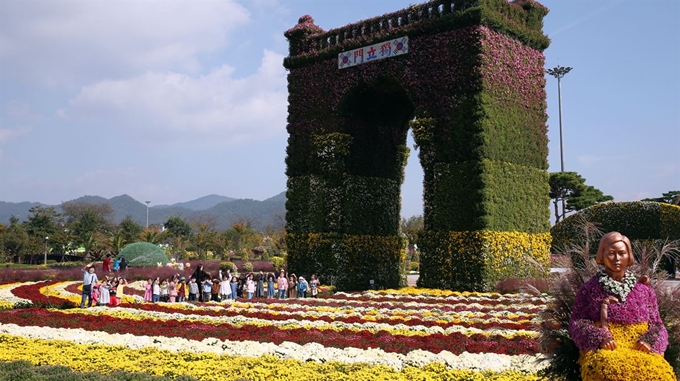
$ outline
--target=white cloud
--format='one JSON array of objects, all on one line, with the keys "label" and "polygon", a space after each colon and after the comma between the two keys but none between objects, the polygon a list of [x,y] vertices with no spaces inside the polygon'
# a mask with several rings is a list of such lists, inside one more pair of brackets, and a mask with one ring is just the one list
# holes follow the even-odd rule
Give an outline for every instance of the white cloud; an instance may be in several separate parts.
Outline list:
[{"label": "white cloud", "polygon": [[202,54],[210,54],[223,49],[229,40],[229,34],[251,20],[248,11],[234,0],[206,1],[94,1],[8,0],[3,2],[0,8],[0,59],[4,64],[0,76],[36,82],[42,85],[73,85],[72,81],[85,83],[104,74],[111,78],[125,77],[143,70],[173,70],[198,74],[202,69],[198,56]]},{"label": "white cloud", "polygon": [[29,125],[25,125],[17,128],[6,128],[0,129],[0,144],[3,144],[9,141],[29,134],[33,131],[33,127]]},{"label": "white cloud", "polygon": [[235,78],[233,68],[225,65],[203,76],[193,76],[171,72],[148,72],[142,75],[123,80],[106,80],[83,88],[76,98],[70,101],[69,108],[59,112],[97,126],[109,126],[117,131],[144,138],[153,137],[159,140],[185,140],[208,139],[212,142],[235,143],[247,140],[263,138],[285,133],[285,126],[287,101],[286,74],[282,64],[283,56],[265,49],[259,70],[246,78]]}]

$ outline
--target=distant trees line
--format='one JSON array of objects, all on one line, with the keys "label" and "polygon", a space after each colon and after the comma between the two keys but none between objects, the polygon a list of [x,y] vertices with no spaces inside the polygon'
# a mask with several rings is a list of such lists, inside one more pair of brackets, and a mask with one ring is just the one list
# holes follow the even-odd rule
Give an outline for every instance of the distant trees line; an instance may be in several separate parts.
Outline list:
[{"label": "distant trees line", "polygon": [[[115,255],[128,244],[143,241],[163,245],[171,259],[205,259],[209,257],[217,259],[248,259],[253,254],[266,257],[286,252],[284,228],[269,228],[264,231],[254,230],[249,221],[240,221],[232,224],[231,228],[221,231],[216,228],[216,219],[212,215],[186,219],[180,216],[171,216],[161,225],[155,224],[145,228],[128,215],[119,224],[111,223],[113,210],[109,204],[94,204],[86,202],[68,202],[60,205],[63,212],[57,212],[54,207],[35,206],[31,208],[29,218],[21,223],[17,217],[12,216],[8,225],[0,223],[0,263],[16,260],[22,262],[29,257],[35,262],[40,255],[49,254],[50,259],[60,255],[62,260],[69,254],[81,256],[85,259],[98,260],[108,253]],[[600,190],[585,184],[585,179],[575,172],[556,172],[550,174],[550,197],[554,206],[556,223],[564,219],[567,213],[577,211],[601,202],[613,200],[612,196],[606,195]],[[423,215],[401,220],[401,233],[406,238],[408,259],[417,261],[417,249],[418,235],[423,229]],[[680,191],[668,191],[659,197],[642,200],[680,204]]]},{"label": "distant trees line", "polygon": [[271,228],[265,231],[254,230],[248,221],[240,221],[232,224],[231,228],[222,231],[216,230],[216,219],[211,216],[192,218],[186,220],[180,216],[169,217],[163,224],[144,227],[128,216],[117,224],[111,222],[113,211],[110,205],[81,202],[69,202],[61,204],[62,213],[56,211],[54,207],[35,206],[31,208],[29,217],[21,223],[15,215],[11,217],[8,225],[0,223],[0,262],[7,262],[17,260],[21,262],[43,260],[43,255],[48,254],[51,259],[58,258],[62,260],[71,255],[77,255],[89,260],[99,260],[109,253],[116,255],[122,248],[131,243],[143,241],[163,245],[171,258],[182,259],[195,258],[206,259],[210,256],[217,259],[242,258],[256,254],[266,256],[276,253],[285,252],[284,230]]}]

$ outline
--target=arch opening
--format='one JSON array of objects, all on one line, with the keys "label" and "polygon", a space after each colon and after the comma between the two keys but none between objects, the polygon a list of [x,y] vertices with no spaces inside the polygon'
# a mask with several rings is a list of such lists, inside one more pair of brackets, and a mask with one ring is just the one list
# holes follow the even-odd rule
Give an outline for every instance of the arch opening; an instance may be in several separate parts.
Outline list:
[{"label": "arch opening", "polygon": [[347,168],[348,174],[359,176],[387,178],[401,181],[406,157],[404,157],[409,120],[413,118],[414,106],[406,91],[396,79],[382,76],[369,83],[361,83],[348,92],[341,104],[339,114],[344,132],[352,136],[353,142],[347,162]]}]

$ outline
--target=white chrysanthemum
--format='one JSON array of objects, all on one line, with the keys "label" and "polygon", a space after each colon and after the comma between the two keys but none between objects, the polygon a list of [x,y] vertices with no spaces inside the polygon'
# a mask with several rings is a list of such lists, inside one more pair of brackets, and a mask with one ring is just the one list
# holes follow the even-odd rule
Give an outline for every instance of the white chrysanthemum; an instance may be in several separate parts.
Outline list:
[{"label": "white chrysanthemum", "polygon": [[327,348],[318,343],[310,343],[302,345],[286,341],[279,345],[249,341],[224,341],[212,338],[208,338],[201,341],[190,340],[178,337],[146,336],[136,336],[129,334],[111,334],[104,332],[77,329],[42,327],[25,327],[12,324],[0,324],[0,333],[38,339],[71,341],[81,344],[95,344],[113,346],[124,346],[134,349],[149,347],[171,351],[209,352],[221,355],[256,357],[264,355],[273,355],[283,359],[295,359],[301,361],[313,361],[321,363],[333,361],[348,363],[367,363],[375,365],[384,365],[400,370],[407,366],[421,367],[431,363],[440,362],[453,369],[491,370],[498,372],[506,370],[513,370],[533,373],[542,368],[538,362],[543,356],[486,354],[472,354],[465,352],[458,356],[444,350],[438,354],[416,349],[406,354],[390,353],[376,348],[362,349],[350,347],[346,348]]},{"label": "white chrysanthemum", "polygon": [[28,285],[36,283],[37,282],[26,282],[22,283],[17,283],[2,285],[0,285],[0,301],[4,301],[12,304],[13,305],[17,303],[31,303],[31,300],[17,297],[12,293],[12,290],[17,287]]}]

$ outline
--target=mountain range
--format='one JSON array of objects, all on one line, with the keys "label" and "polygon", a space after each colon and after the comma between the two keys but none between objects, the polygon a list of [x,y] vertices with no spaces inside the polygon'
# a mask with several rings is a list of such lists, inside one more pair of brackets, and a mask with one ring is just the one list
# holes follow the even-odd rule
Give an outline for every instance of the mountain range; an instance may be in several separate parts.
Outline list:
[{"label": "mountain range", "polygon": [[[240,221],[249,222],[254,229],[261,230],[268,228],[283,228],[285,221],[285,213],[286,191],[262,201],[250,199],[238,199],[213,194],[199,198],[195,200],[168,205],[148,206],[148,221],[149,225],[165,223],[170,216],[180,216],[188,221],[204,219],[214,219],[216,230],[225,230],[231,227],[233,223]],[[146,226],[147,210],[147,204],[136,200],[125,194],[108,199],[98,196],[84,196],[67,202],[81,202],[93,204],[109,204],[113,210],[111,221],[117,224],[128,216],[143,226]],[[57,212],[62,213],[60,205],[50,205],[37,202],[24,202],[16,203],[0,201],[0,223],[8,224],[11,216],[16,216],[20,222],[27,220],[30,215],[30,208],[37,206],[47,207],[53,206]]]}]

